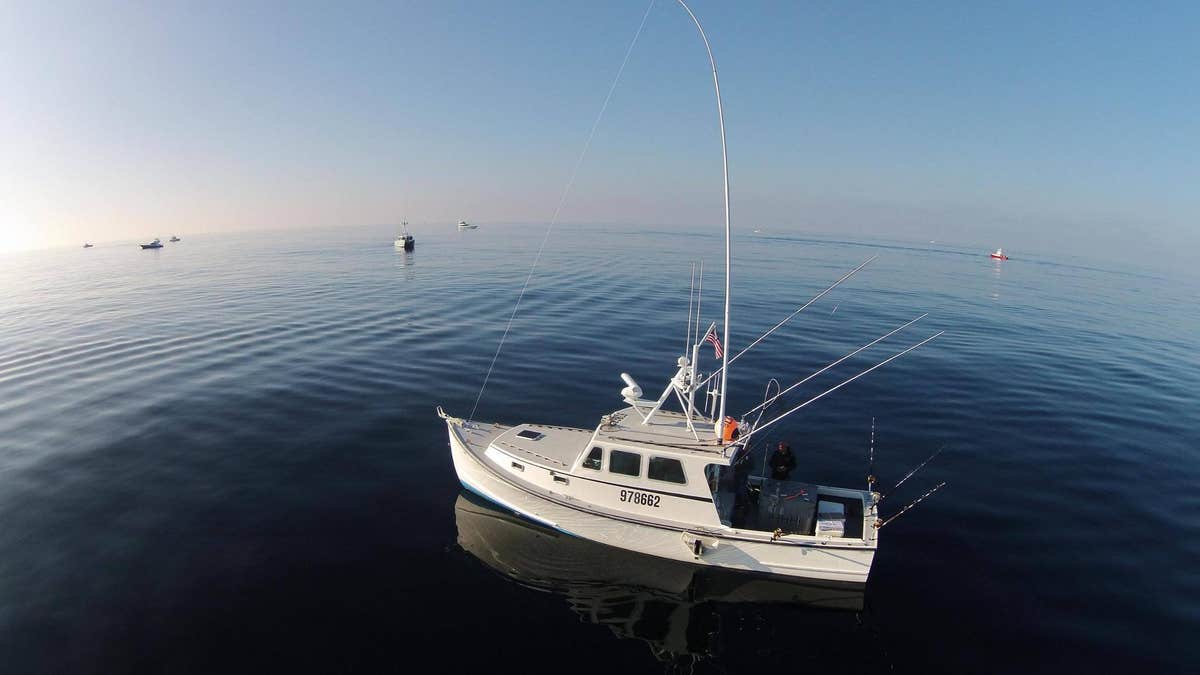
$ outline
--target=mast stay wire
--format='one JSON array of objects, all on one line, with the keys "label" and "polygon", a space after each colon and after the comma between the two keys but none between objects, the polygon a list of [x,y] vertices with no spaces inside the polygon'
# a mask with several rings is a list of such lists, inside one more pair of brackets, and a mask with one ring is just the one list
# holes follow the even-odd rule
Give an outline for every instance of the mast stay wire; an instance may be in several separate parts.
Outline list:
[{"label": "mast stay wire", "polygon": [[531,266],[499,342],[467,421],[472,421],[510,330],[552,230],[556,224],[562,209],[577,177],[580,168],[590,148],[591,143],[609,104],[634,48],[643,31],[647,20],[656,0],[650,0],[637,29],[625,52],[623,60],[614,77],[598,114],[592,125],[581,152],[576,161],[539,246]]}]

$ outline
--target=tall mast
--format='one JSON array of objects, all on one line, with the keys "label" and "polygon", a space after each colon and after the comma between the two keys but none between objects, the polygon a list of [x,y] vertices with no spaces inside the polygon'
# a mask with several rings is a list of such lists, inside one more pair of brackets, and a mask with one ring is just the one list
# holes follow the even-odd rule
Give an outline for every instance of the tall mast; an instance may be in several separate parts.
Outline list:
[{"label": "tall mast", "polygon": [[719,412],[715,421],[714,432],[719,440],[722,436],[722,429],[726,411],[726,394],[728,378],[728,358],[730,347],[729,339],[730,321],[730,279],[731,257],[729,182],[725,131],[723,119],[723,110],[715,61],[709,43],[699,20],[683,0],[677,0],[693,20],[704,43],[711,64],[717,103],[721,139],[724,183],[725,233],[725,278],[722,367],[721,371]]}]

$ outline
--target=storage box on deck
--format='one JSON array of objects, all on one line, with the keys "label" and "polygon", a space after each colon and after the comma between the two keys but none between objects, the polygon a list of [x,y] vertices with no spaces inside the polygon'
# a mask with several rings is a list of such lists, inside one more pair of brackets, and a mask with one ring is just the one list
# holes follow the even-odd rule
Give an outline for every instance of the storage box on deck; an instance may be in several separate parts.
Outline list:
[{"label": "storage box on deck", "polygon": [[819,500],[817,507],[815,534],[819,536],[832,536],[841,537],[845,536],[846,518],[846,509],[844,504],[838,502]]}]

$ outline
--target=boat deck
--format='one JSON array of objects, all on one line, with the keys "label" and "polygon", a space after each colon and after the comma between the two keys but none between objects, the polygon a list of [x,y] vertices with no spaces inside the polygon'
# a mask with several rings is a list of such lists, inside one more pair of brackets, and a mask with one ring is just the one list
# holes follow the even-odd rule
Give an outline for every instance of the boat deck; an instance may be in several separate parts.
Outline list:
[{"label": "boat deck", "polygon": [[566,471],[570,469],[586,445],[593,432],[589,430],[551,425],[523,424],[506,430],[490,443],[502,451],[555,471]]}]

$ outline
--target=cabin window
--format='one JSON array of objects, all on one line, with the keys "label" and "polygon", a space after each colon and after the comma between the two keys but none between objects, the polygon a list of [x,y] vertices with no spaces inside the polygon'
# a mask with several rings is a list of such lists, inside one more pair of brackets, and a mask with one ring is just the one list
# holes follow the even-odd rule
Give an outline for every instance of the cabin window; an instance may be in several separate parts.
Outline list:
[{"label": "cabin window", "polygon": [[686,480],[681,462],[677,459],[660,457],[650,457],[648,464],[648,478],[656,480],[680,484],[685,484]]},{"label": "cabin window", "polygon": [[545,435],[535,430],[526,429],[519,432],[515,435],[518,437],[531,440],[539,440]]},{"label": "cabin window", "polygon": [[599,471],[601,468],[603,456],[603,449],[598,446],[592,448],[582,465],[585,468]]},{"label": "cabin window", "polygon": [[640,476],[640,455],[635,453],[616,450],[610,451],[609,468],[609,472],[633,476]]}]

